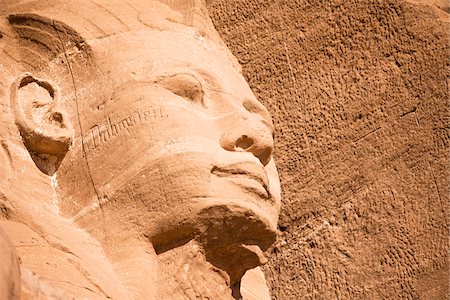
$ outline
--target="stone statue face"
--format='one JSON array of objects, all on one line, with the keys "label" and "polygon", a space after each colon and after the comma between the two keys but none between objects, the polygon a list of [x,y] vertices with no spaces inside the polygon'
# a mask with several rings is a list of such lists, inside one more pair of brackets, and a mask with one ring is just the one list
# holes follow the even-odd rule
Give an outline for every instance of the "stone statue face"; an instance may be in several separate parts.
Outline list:
[{"label": "stone statue face", "polygon": [[[0,119],[5,134],[0,142],[0,161],[8,161],[10,171],[0,179],[0,188],[9,191],[5,194],[18,220],[24,220],[30,231],[39,228],[43,235],[56,237],[59,248],[74,252],[99,280],[103,280],[102,269],[118,276],[103,283],[119,296],[126,292],[117,281],[142,295],[156,292],[148,282],[128,282],[133,278],[147,278],[154,283],[167,277],[175,280],[172,288],[176,290],[186,274],[178,274],[178,264],[188,263],[193,254],[198,259],[191,267],[211,282],[235,290],[245,272],[264,263],[263,253],[275,240],[280,201],[280,184],[273,157],[273,124],[268,112],[256,98],[241,74],[235,59],[216,35],[201,7],[185,8],[183,1],[89,1],[0,1],[0,15],[5,20],[0,25],[0,75],[0,108],[5,112]],[[94,251],[98,257],[105,257],[99,269],[91,256]],[[42,271],[50,279],[60,274]],[[60,268],[72,263],[63,261]],[[16,182],[34,183],[20,186]]]},{"label": "stone statue face", "polygon": [[[85,126],[83,141],[94,184],[105,201],[104,208],[111,207],[112,214],[116,215],[115,211],[127,211],[127,223],[136,216],[145,215],[150,224],[166,224],[179,218],[179,222],[189,214],[195,215],[210,207],[231,205],[255,214],[272,228],[276,225],[280,198],[278,177],[272,156],[273,146],[273,124],[267,111],[257,100],[242,76],[232,65],[223,49],[199,37],[173,32],[162,32],[148,30],[134,32],[103,39],[92,43],[93,52],[100,56],[99,67],[103,74],[108,74],[111,81],[107,95],[96,93],[96,85],[91,86],[88,95],[98,95],[98,107],[82,110]],[[143,215],[142,210],[151,212]]]},{"label": "stone statue face", "polygon": [[[219,231],[244,232],[235,239],[250,239],[254,233],[253,227],[261,229],[264,248],[273,242],[280,204],[280,191],[278,175],[272,156],[274,127],[269,113],[257,100],[235,64],[229,51],[222,45],[204,36],[202,32],[192,27],[177,25],[171,29],[154,28],[143,21],[145,26],[82,41],[72,37],[71,28],[54,35],[60,39],[62,32],[70,37],[65,47],[79,45],[66,51],[60,60],[68,59],[69,68],[52,58],[48,70],[22,75],[16,83],[16,98],[33,96],[34,90],[46,89],[51,98],[59,97],[61,114],[56,113],[49,124],[58,123],[68,133],[73,127],[74,137],[56,138],[54,143],[40,143],[39,138],[46,139],[52,135],[36,135],[28,122],[19,129],[29,150],[34,153],[59,145],[58,152],[43,154],[56,155],[62,151],[54,171],[61,214],[74,220],[92,232],[103,226],[108,230],[154,237],[153,242],[175,235],[194,235],[211,227]],[[24,24],[41,24],[39,17],[23,23],[21,17],[9,20],[13,26],[17,25],[19,35]],[[79,54],[80,45],[88,45],[89,53]],[[19,101],[19,110],[33,101]],[[225,242],[232,243],[234,238],[230,236]],[[55,30],[49,21],[49,31]],[[146,19],[139,15],[138,20]],[[35,104],[30,111],[37,109]]]}]

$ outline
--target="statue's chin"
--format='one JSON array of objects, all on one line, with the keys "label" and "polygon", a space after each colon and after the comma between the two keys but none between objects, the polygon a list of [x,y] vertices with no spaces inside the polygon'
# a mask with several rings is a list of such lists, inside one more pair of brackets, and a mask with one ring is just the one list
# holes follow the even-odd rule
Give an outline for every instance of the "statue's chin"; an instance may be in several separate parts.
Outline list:
[{"label": "statue's chin", "polygon": [[179,218],[176,213],[169,216],[157,224],[147,235],[153,244],[157,255],[183,245],[191,240],[196,240],[203,248],[208,261],[228,273],[232,284],[241,278],[245,271],[265,263],[265,259],[262,253],[269,248],[276,238],[276,225],[277,217],[257,205],[250,202],[236,201],[228,199],[211,199],[195,206],[189,216],[186,211],[181,213]]}]

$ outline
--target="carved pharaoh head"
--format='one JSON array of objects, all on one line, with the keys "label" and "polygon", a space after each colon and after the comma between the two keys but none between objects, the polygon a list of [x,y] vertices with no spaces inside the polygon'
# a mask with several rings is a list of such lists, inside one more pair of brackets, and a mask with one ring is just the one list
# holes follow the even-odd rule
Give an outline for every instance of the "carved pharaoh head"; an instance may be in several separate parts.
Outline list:
[{"label": "carved pharaoh head", "polygon": [[272,155],[274,129],[269,113],[255,97],[242,75],[235,59],[220,40],[201,6],[189,1],[81,1],[47,1],[36,6],[37,1],[6,1],[0,10],[4,20],[1,27],[0,56],[4,59],[2,85],[6,86],[0,96],[9,101],[10,112],[22,141],[36,167],[32,170],[52,177],[53,187],[58,197],[54,211],[78,224],[100,240],[113,236],[146,236],[159,253],[195,237],[219,256],[245,255],[267,249],[274,242],[280,202],[279,180]]}]

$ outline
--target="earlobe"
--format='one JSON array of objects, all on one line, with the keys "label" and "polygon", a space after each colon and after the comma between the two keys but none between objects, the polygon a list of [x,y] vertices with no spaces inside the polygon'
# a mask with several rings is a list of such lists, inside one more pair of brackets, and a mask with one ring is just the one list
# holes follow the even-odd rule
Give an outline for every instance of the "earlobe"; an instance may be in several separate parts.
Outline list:
[{"label": "earlobe", "polygon": [[16,123],[19,128],[21,134],[25,145],[29,151],[37,154],[54,156],[58,158],[64,157],[72,141],[74,133],[73,126],[59,106],[60,94],[58,87],[54,84],[47,80],[39,79],[26,72],[14,82],[11,88],[11,106],[14,112]]}]

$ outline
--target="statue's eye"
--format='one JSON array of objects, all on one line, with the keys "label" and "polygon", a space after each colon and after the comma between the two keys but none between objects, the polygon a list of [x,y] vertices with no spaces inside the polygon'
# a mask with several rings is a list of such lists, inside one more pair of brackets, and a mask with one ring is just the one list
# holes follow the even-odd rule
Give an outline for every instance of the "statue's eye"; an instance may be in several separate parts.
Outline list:
[{"label": "statue's eye", "polygon": [[158,83],[165,88],[173,93],[190,101],[194,103],[203,105],[203,98],[204,92],[201,84],[193,75],[187,74],[179,74],[168,77],[166,77],[159,81]]}]

